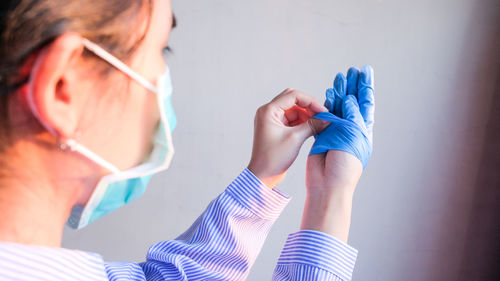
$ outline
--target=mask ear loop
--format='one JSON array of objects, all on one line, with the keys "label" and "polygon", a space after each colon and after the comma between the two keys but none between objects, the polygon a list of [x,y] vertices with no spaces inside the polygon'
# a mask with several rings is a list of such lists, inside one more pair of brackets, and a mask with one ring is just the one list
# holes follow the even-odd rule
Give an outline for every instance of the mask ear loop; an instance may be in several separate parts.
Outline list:
[{"label": "mask ear loop", "polygon": [[115,166],[109,162],[105,160],[90,150],[85,147],[81,145],[73,139],[66,139],[65,141],[60,143],[59,147],[64,150],[76,151],[84,155],[92,161],[107,169],[113,173],[117,173],[121,171]]},{"label": "mask ear loop", "polygon": [[101,47],[87,39],[83,38],[83,43],[86,48],[93,53],[124,73],[147,89],[156,94],[158,89],[151,83],[146,79],[134,71],[129,67],[117,58],[105,50]]}]

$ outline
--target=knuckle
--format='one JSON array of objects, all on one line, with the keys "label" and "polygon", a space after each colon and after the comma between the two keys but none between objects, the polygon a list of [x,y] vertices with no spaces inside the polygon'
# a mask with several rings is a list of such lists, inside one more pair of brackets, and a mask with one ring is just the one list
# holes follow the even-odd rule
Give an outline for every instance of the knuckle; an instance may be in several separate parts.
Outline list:
[{"label": "knuckle", "polygon": [[288,91],[286,93],[287,95],[294,96],[302,95],[303,93],[298,90],[297,90],[293,88],[287,88]]},{"label": "knuckle", "polygon": [[259,116],[265,115],[269,114],[270,110],[270,104],[267,104],[263,105],[257,109],[257,111],[256,115]]},{"label": "knuckle", "polygon": [[293,89],[291,88],[287,88],[285,89],[274,98],[273,101],[278,98],[283,96],[286,95],[291,94],[289,93],[293,92]]}]

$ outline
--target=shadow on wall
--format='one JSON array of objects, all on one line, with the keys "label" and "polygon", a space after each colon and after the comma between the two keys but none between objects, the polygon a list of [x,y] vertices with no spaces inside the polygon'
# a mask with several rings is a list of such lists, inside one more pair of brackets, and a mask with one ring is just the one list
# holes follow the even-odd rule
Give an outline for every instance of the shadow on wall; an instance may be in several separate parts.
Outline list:
[{"label": "shadow on wall", "polygon": [[[490,106],[489,114],[481,156],[479,163],[474,189],[474,196],[469,220],[460,270],[460,281],[481,281],[500,280],[500,269],[499,265],[500,259],[500,52],[500,17],[497,16],[496,23],[490,38],[491,42],[486,42],[482,62],[493,65],[491,69],[496,76],[494,82],[493,95]],[[496,4],[496,12],[500,12],[500,5]]]},{"label": "shadow on wall", "polygon": [[[444,272],[453,272],[454,278],[448,280],[471,281],[500,281],[500,89],[500,21],[500,5],[494,1],[479,1],[474,5],[478,12],[472,13],[470,30],[465,33],[467,37],[462,48],[464,60],[455,75],[468,80],[468,97],[465,103],[469,105],[466,112],[460,112],[453,118],[453,122],[458,122],[468,134],[462,134],[456,141],[464,151],[457,155],[457,159],[450,159],[450,167],[467,167],[476,171],[463,171],[475,177],[471,183],[458,182],[447,196],[451,198],[460,198],[451,204],[443,202],[447,220],[453,220],[457,222],[445,222],[452,226],[463,225],[465,228],[450,228],[446,226],[435,231],[437,247],[441,244],[450,245],[446,249],[449,259],[457,262],[450,263],[440,260],[432,261],[429,276],[439,276]],[[459,169],[448,174],[460,178]],[[484,136],[470,136],[472,132],[483,132]],[[459,268],[447,268],[448,263]],[[467,221],[459,222],[464,214]],[[479,142],[472,141],[475,137]],[[478,163],[469,166],[473,162]]]},{"label": "shadow on wall", "polygon": [[[500,280],[500,188],[500,78],[500,73],[496,81],[496,86],[491,106],[490,115],[486,131],[485,141],[475,186],[475,197],[472,206],[472,211],[470,218],[466,239],[466,244],[461,267],[461,280],[474,281],[479,281]],[[496,66],[500,69],[500,64]]]}]

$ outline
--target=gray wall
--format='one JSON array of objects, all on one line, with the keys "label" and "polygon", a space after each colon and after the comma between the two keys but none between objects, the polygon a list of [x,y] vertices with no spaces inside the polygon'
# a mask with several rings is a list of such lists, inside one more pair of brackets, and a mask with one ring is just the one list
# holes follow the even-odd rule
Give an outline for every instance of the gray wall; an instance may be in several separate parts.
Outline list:
[{"label": "gray wall", "polygon": [[[353,280],[487,280],[485,273],[495,261],[489,242],[498,237],[491,225],[497,221],[499,179],[498,133],[495,141],[484,136],[498,129],[499,61],[498,26],[499,0],[445,0],[441,1],[361,0],[357,1],[243,0],[174,1],[173,5],[179,24],[170,41],[175,53],[169,59],[175,90],[173,100],[180,121],[174,135],[176,154],[169,170],[154,178],[146,194],[135,202],[79,231],[66,230],[63,246],[98,252],[107,260],[142,261],[149,246],[160,240],[173,239],[187,228],[215,196],[219,194],[248,163],[251,151],[254,113],[258,106],[267,102],[284,88],[293,87],[323,99],[324,90],[331,85],[335,74],[353,65],[371,64],[375,70],[377,105],[373,157],[358,186],[354,200],[350,244],[360,250]],[[305,193],[305,166],[307,153],[312,143],[311,138],[306,143],[286,179],[279,187],[294,197],[273,228],[248,280],[269,280],[287,234],[298,230]],[[485,252],[491,263],[482,263]],[[493,99],[496,90],[496,107]]]}]

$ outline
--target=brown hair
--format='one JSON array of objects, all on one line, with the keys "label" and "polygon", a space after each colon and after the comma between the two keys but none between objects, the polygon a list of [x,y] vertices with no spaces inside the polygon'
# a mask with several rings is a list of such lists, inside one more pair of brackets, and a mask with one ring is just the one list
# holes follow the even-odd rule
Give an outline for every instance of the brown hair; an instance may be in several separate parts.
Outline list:
[{"label": "brown hair", "polygon": [[[1,0],[0,7],[0,135],[8,136],[8,115],[7,111],[8,95],[15,91],[29,80],[29,71],[24,70],[31,56],[59,36],[67,32],[78,32],[84,37],[99,44],[119,58],[124,60],[132,54],[144,37],[145,33],[135,39],[131,32],[137,22],[138,16],[144,7],[144,2],[148,2],[149,9],[148,26],[151,12],[151,1],[129,0],[87,0],[83,1],[53,0]],[[109,73],[110,66],[101,62],[100,67],[104,74]],[[84,55],[90,58],[94,55],[85,50]],[[1,142],[4,137],[0,137]]]}]

